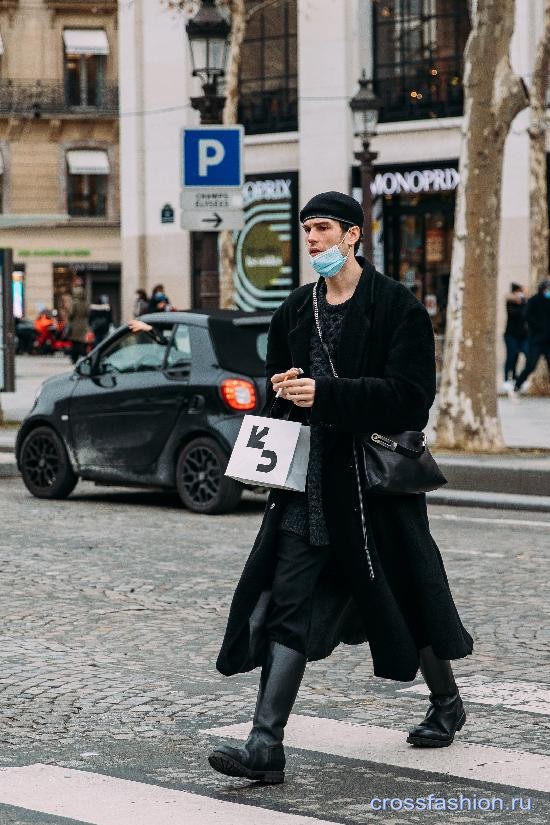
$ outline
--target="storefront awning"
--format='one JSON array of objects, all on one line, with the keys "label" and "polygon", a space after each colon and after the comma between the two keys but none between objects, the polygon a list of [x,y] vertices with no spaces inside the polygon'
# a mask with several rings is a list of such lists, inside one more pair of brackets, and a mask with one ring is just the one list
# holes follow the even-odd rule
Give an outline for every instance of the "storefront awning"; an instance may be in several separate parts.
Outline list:
[{"label": "storefront awning", "polygon": [[67,161],[70,174],[84,174],[107,175],[111,172],[107,152],[103,150],[69,150],[67,153]]},{"label": "storefront awning", "polygon": [[109,46],[105,30],[101,29],[65,29],[63,33],[65,48],[67,54],[85,55],[109,55]]}]

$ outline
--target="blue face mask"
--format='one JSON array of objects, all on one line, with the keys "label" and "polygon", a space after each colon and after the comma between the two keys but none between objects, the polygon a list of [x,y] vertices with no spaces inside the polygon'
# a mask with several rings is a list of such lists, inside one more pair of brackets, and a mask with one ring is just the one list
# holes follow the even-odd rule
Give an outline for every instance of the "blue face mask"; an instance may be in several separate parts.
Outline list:
[{"label": "blue face mask", "polygon": [[349,255],[349,250],[345,257],[341,252],[339,247],[347,235],[347,231],[339,245],[334,245],[328,249],[314,256],[309,257],[311,265],[318,274],[326,278],[332,277],[339,273],[343,267]]},{"label": "blue face mask", "polygon": [[543,294],[545,298],[550,299],[550,288],[549,290],[545,290]]}]

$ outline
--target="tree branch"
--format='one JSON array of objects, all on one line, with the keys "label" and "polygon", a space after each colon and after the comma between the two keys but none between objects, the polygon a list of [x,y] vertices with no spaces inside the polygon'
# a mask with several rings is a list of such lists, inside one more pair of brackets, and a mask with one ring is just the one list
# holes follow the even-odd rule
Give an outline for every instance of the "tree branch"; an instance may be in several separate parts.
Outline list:
[{"label": "tree branch", "polygon": [[255,15],[260,12],[268,8],[282,3],[287,3],[288,5],[288,0],[263,0],[255,6],[250,9],[247,14],[247,22]]},{"label": "tree branch", "polygon": [[504,125],[507,131],[517,114],[529,105],[529,92],[523,80],[513,72],[507,56],[498,68],[495,75],[494,98],[495,102],[494,111],[497,126]]}]

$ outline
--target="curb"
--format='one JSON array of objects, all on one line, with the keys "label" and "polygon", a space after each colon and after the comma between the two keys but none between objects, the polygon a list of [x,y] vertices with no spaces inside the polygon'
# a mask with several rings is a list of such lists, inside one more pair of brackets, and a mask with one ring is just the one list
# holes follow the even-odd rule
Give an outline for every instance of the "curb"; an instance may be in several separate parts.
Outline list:
[{"label": "curb", "polygon": [[474,492],[457,489],[446,489],[432,492],[427,494],[428,505],[439,505],[463,507],[483,508],[530,512],[550,513],[550,496],[526,495],[494,492],[478,491]]},{"label": "curb", "polygon": [[0,461],[0,478],[11,478],[20,477],[20,474],[16,464],[15,460],[8,462]]}]

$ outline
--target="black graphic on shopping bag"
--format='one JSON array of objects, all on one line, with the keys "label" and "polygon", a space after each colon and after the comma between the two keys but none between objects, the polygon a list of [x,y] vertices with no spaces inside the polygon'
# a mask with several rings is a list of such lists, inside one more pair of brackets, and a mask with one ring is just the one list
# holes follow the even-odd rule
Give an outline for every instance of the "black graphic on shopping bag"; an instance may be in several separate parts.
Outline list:
[{"label": "black graphic on shopping bag", "polygon": [[277,456],[275,452],[270,450],[265,450],[265,443],[264,439],[269,435],[269,427],[264,427],[260,430],[255,424],[252,428],[247,445],[247,447],[255,449],[262,450],[261,457],[268,460],[267,464],[259,463],[256,468],[257,472],[267,473],[272,472],[277,465]]}]

